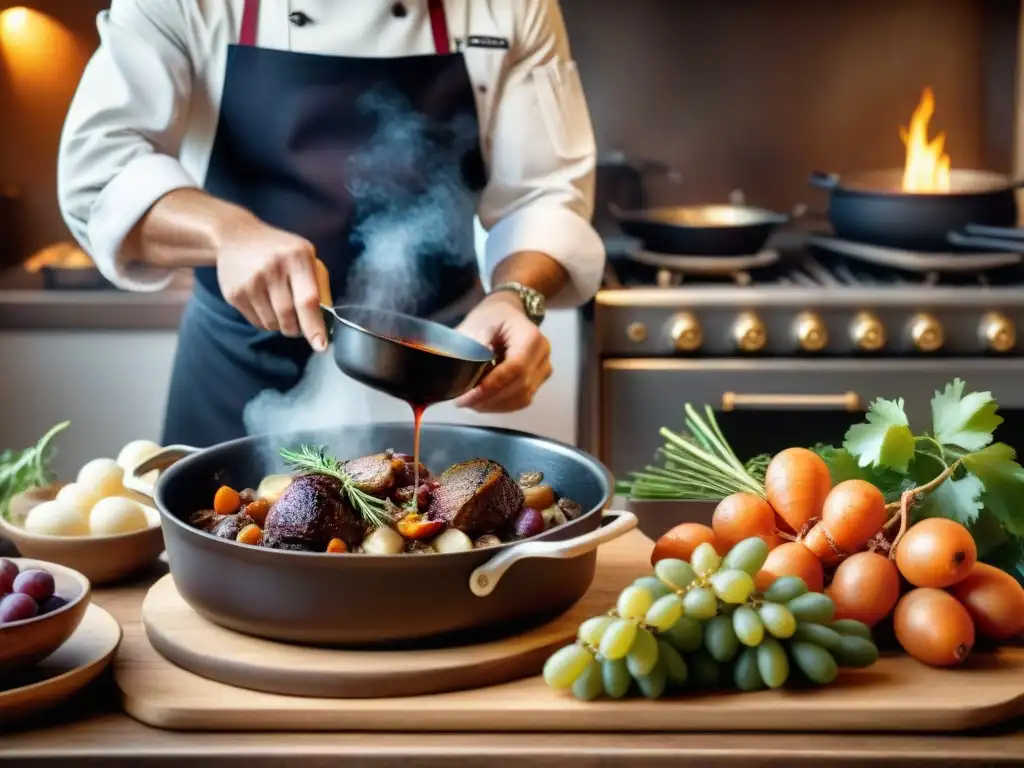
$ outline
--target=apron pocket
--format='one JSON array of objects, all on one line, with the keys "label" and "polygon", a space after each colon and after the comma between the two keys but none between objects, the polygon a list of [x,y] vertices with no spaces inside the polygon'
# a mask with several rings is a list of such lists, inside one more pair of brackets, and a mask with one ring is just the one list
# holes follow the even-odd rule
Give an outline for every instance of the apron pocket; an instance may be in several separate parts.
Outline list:
[{"label": "apron pocket", "polygon": [[596,147],[593,129],[577,66],[574,61],[563,61],[557,59],[531,71],[537,93],[540,112],[551,143],[560,157],[566,160],[575,160],[596,152]]}]

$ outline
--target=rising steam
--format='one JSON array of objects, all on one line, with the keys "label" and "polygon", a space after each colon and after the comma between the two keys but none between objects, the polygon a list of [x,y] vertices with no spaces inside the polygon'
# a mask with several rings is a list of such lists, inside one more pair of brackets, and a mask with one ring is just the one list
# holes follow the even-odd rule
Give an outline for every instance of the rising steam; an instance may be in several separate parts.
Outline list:
[{"label": "rising steam", "polygon": [[[478,139],[474,120],[453,121],[442,144],[439,140],[436,127],[414,112],[405,97],[392,91],[376,91],[365,94],[357,104],[360,119],[372,120],[377,129],[371,140],[342,167],[358,223],[351,236],[353,252],[362,252],[349,271],[345,293],[335,297],[336,303],[357,304],[410,313],[428,287],[428,271],[442,265],[470,267],[475,261],[473,222],[465,213],[474,209],[475,196],[462,179],[461,160]],[[374,422],[369,393],[338,371],[329,352],[311,358],[300,383],[287,393],[266,389],[246,405],[243,422],[249,434],[284,433]],[[379,450],[383,446],[346,446],[352,455]]]}]

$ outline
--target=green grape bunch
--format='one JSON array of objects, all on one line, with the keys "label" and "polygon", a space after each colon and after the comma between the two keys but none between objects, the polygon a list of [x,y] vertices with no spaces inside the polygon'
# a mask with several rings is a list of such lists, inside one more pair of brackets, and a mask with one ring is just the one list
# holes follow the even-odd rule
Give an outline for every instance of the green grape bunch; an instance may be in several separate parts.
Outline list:
[{"label": "green grape bunch", "polygon": [[855,620],[834,620],[834,604],[826,594],[811,592],[799,577],[781,576],[762,592],[757,591],[754,579],[768,557],[769,547],[760,537],[752,537],[738,543],[722,558],[710,544],[702,543],[694,549],[689,560],[665,559],[658,561],[652,574],[639,578],[621,591],[614,607],[607,614],[587,619],[579,626],[576,641],[554,652],[544,665],[543,678],[551,689],[570,692],[579,699],[589,701],[604,695],[617,700],[635,689],[646,698],[657,699],[668,691],[684,689],[714,689],[729,683],[743,692],[784,686],[794,667],[805,680],[822,685],[833,681],[840,667],[860,668],[872,665],[879,655],[867,626]]}]

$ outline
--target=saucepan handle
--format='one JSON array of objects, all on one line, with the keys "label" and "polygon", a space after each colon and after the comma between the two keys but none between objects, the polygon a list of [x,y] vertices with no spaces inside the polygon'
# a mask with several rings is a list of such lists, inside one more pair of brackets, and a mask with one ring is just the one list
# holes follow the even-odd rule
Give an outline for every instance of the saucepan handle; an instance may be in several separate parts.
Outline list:
[{"label": "saucepan handle", "polygon": [[813,171],[810,176],[809,183],[814,187],[826,190],[834,190],[839,186],[840,178],[838,174],[818,171]]},{"label": "saucepan handle", "polygon": [[595,530],[580,536],[560,541],[528,541],[511,547],[497,554],[486,563],[474,570],[470,577],[470,589],[477,597],[486,597],[492,593],[506,571],[518,561],[531,558],[568,559],[589,553],[602,544],[620,537],[637,526],[638,521],[634,513],[623,511],[605,511],[604,518],[610,520]]},{"label": "saucepan handle", "polygon": [[185,445],[172,445],[163,448],[152,456],[124,474],[123,485],[128,489],[143,496],[152,501],[155,486],[142,478],[152,471],[163,471],[185,457],[198,453],[200,449]]},{"label": "saucepan handle", "polygon": [[1008,227],[998,227],[983,225],[968,224],[964,228],[964,232],[967,236],[1017,240],[1024,240],[1024,228]]},{"label": "saucepan handle", "polygon": [[958,232],[949,232],[946,239],[953,245],[962,248],[974,248],[985,251],[1019,254],[1024,253],[1024,239],[1013,239],[1014,236],[1003,233],[1003,237],[992,237],[974,236]]},{"label": "saucepan handle", "polygon": [[320,308],[324,321],[328,344],[333,340],[335,324],[337,316],[333,308],[325,304],[321,304]]}]

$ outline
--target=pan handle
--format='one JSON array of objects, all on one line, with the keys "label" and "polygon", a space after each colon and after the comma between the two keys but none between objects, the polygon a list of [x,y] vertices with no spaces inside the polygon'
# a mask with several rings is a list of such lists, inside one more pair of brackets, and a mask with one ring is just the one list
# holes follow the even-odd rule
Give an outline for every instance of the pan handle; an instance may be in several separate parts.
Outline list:
[{"label": "pan handle", "polygon": [[817,188],[830,191],[836,189],[840,183],[840,178],[838,174],[818,171],[813,171],[810,176],[809,181],[810,185]]},{"label": "pan handle", "polygon": [[997,227],[969,224],[964,227],[964,233],[970,236],[988,237],[1002,239],[1020,239],[1024,240],[1024,228],[1013,228]]},{"label": "pan handle", "polygon": [[320,309],[324,320],[327,339],[328,343],[332,342],[333,340],[335,324],[338,318],[335,309],[325,304],[321,304]]},{"label": "pan handle", "polygon": [[946,239],[955,246],[963,248],[975,248],[986,251],[1006,253],[1024,254],[1024,234],[1021,239],[1002,239],[991,237],[973,237],[957,232],[949,232]]},{"label": "pan handle", "polygon": [[486,597],[494,591],[505,572],[518,561],[530,558],[570,559],[589,553],[602,544],[620,537],[637,526],[638,521],[634,513],[622,511],[604,511],[603,524],[595,530],[580,536],[560,541],[528,541],[508,548],[495,556],[472,572],[469,583],[470,590],[478,597]]},{"label": "pan handle", "polygon": [[151,507],[156,505],[152,503],[155,486],[142,478],[152,471],[163,471],[185,457],[198,453],[200,449],[185,445],[172,445],[163,448],[152,456],[136,466],[129,472],[125,473],[122,481],[125,488],[146,498],[151,502]]}]

